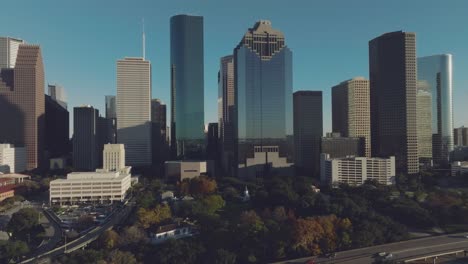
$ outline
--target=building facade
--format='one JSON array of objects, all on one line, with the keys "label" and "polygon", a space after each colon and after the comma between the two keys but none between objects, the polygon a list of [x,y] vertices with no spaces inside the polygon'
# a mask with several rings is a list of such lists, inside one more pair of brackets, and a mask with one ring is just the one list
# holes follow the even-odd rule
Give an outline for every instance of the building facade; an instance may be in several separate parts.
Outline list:
[{"label": "building facade", "polygon": [[343,137],[338,133],[331,133],[330,135],[328,132],[326,137],[321,138],[321,153],[329,154],[331,158],[342,158],[350,156],[359,157],[365,157],[365,143],[364,138],[360,137]]},{"label": "building facade", "polygon": [[427,90],[428,86],[423,83],[425,82],[418,81],[418,88],[416,97],[417,103],[417,121],[418,129],[417,127],[418,139],[418,152],[419,160],[421,164],[432,164],[432,127],[431,123],[432,117],[432,94]]},{"label": "building facade", "polygon": [[52,158],[61,157],[67,155],[71,152],[70,144],[69,121],[69,111],[56,101],[49,95],[45,95],[45,156],[48,158]]},{"label": "building facade", "polygon": [[125,145],[126,155],[126,164],[133,166],[150,166],[152,162],[151,127],[151,63],[143,58],[126,58],[117,61],[117,95],[116,99],[117,107],[117,143]]},{"label": "building facade", "polygon": [[416,33],[398,31],[384,34],[374,39],[369,42],[369,60],[370,94],[371,136],[371,147],[372,155],[376,157],[384,157],[395,156],[397,170],[403,173],[414,174],[419,172],[416,102],[417,69],[416,56]]},{"label": "building facade", "polygon": [[198,177],[202,175],[207,175],[208,171],[209,166],[208,166],[206,161],[165,161],[165,175],[166,179],[174,181],[182,181],[185,179],[190,179]]},{"label": "building facade", "polygon": [[320,140],[323,135],[323,100],[321,91],[298,91],[293,94],[293,112],[294,142],[295,150],[294,161],[297,173],[300,174],[313,175],[318,176],[320,172]]},{"label": "building facade", "polygon": [[434,164],[438,166],[446,167],[450,165],[450,152],[454,150],[453,126],[452,83],[452,55],[448,54],[442,54],[418,58],[418,80],[421,86],[425,88],[427,92],[431,94],[432,110],[431,120],[432,130],[432,153]]},{"label": "building facade", "polygon": [[[257,177],[264,177],[276,173],[274,168],[282,168],[293,165],[293,142],[292,85],[292,53],[286,45],[283,33],[271,27],[271,21],[260,20],[252,28],[248,29],[240,42],[234,50],[235,102],[235,138],[237,157],[236,175],[240,177],[252,176]],[[278,155],[277,164],[274,164],[275,160],[266,158],[270,156]]]},{"label": "building facade", "polygon": [[103,156],[103,169],[106,171],[119,171],[125,168],[125,149],[123,144],[106,144],[104,145]]},{"label": "building facade", "polygon": [[454,145],[457,146],[468,146],[468,128],[463,126],[462,127],[456,128],[454,130]]},{"label": "building facade", "polygon": [[10,144],[0,144],[0,172],[4,174],[11,173],[18,173],[22,172],[26,170],[26,149],[23,147],[15,147]]},{"label": "building facade", "polygon": [[24,44],[24,41],[20,39],[8,37],[0,37],[0,69],[5,68],[15,68],[16,61],[20,44]]},{"label": "building facade", "polygon": [[372,180],[384,185],[390,185],[395,183],[395,157],[383,158],[352,157],[346,158],[332,158],[327,154],[321,154],[321,182],[328,184],[347,184],[353,186],[357,186],[363,184],[368,180]]},{"label": "building facade", "polygon": [[66,95],[64,87],[58,84],[48,84],[48,94],[51,98],[53,100],[59,104],[61,106],[66,109],[67,109],[67,102]]},{"label": "building facade", "polygon": [[107,118],[111,118],[116,119],[117,116],[116,111],[116,96],[112,95],[109,95],[105,96],[105,117]]},{"label": "building facade", "polygon": [[333,87],[332,88],[332,130],[339,133],[344,137],[360,137],[364,138],[365,148],[365,157],[371,157],[371,138],[370,115],[370,106],[369,81],[361,77],[357,77],[350,80],[345,81]]},{"label": "building facade", "polygon": [[175,149],[176,155],[184,159],[202,158],[204,145],[204,45],[203,16],[177,15],[170,18],[171,89],[171,118],[171,127],[174,138],[174,144],[170,145]]},{"label": "building facade", "polygon": [[99,159],[98,156],[98,121],[99,115],[98,110],[91,106],[87,105],[88,106],[75,107],[74,112],[73,155],[73,167],[79,170],[94,171],[98,166]]},{"label": "building facade", "polygon": [[27,170],[33,169],[44,166],[45,124],[44,69],[40,46],[37,45],[20,44],[18,48],[14,69],[2,69],[0,72],[0,117],[0,142],[7,142],[13,144],[18,147],[25,147],[27,154]]}]

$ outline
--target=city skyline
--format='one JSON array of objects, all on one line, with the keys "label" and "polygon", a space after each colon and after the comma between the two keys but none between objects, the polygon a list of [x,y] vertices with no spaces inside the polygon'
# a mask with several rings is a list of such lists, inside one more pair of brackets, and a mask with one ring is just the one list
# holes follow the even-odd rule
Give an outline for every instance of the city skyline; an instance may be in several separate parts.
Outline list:
[{"label": "city skyline", "polygon": [[[217,121],[217,74],[220,58],[231,53],[238,40],[252,23],[261,19],[269,19],[284,33],[294,54],[293,90],[322,90],[324,94],[324,133],[331,130],[331,87],[341,81],[357,76],[368,78],[367,51],[367,41],[385,32],[400,30],[416,32],[418,39],[417,45],[418,57],[447,53],[453,54],[454,127],[468,124],[468,117],[458,114],[468,111],[462,102],[468,99],[467,89],[468,79],[461,74],[468,66],[468,52],[463,50],[463,41],[455,41],[467,31],[462,25],[466,18],[456,15],[468,3],[452,1],[443,7],[453,15],[435,24],[430,18],[441,8],[434,1],[424,1],[424,14],[416,14],[419,19],[411,19],[411,15],[419,8],[419,1],[376,4],[366,1],[353,3],[356,9],[340,19],[339,14],[352,7],[343,2],[338,9],[335,3],[321,3],[314,5],[300,1],[290,10],[277,10],[270,6],[257,13],[243,8],[245,2],[241,1],[231,14],[222,10],[235,7],[227,2],[226,7],[193,3],[175,2],[160,8],[144,1],[135,7],[128,7],[136,15],[128,15],[118,22],[116,14],[97,15],[104,11],[104,5],[98,4],[92,12],[86,2],[72,5],[62,4],[52,6],[52,1],[45,1],[40,5],[59,11],[60,15],[54,18],[44,18],[32,13],[18,14],[25,17],[3,30],[3,35],[24,39],[28,43],[40,44],[43,50],[46,70],[46,83],[59,83],[66,87],[70,108],[85,104],[93,105],[104,113],[104,95],[116,94],[115,71],[114,65],[117,59],[127,56],[141,56],[141,17],[145,17],[147,57],[153,62],[153,98],[159,98],[170,106],[169,33],[169,21],[171,16],[180,13],[193,13],[205,17],[205,123]],[[81,15],[63,18],[76,10],[91,18],[91,23],[78,24]],[[298,23],[312,26],[309,34],[300,34],[295,28]],[[392,17],[380,16],[385,12],[397,9],[403,3],[407,10],[395,13]],[[111,10],[125,10],[125,3],[117,1]],[[85,42],[89,35],[96,38],[92,46]],[[72,70],[64,66],[66,61],[76,62]],[[345,44],[337,40],[354,35]],[[352,26],[343,23],[348,19],[356,19]],[[8,3],[2,9],[13,10],[15,6]],[[109,44],[115,41],[120,43],[109,49]],[[358,18],[364,14],[369,16],[364,20]],[[376,24],[366,22],[376,18]],[[29,26],[34,18],[36,25]],[[48,24],[54,24],[54,29],[49,28]],[[74,42],[72,51],[69,40]],[[60,26],[55,20],[60,19]],[[88,95],[92,90],[93,96]],[[93,63],[89,64],[90,57]]]}]

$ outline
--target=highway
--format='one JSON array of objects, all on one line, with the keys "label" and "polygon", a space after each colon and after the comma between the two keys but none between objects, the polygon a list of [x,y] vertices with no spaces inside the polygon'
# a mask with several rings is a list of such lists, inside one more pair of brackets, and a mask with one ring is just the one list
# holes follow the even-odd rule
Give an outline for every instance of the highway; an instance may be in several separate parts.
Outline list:
[{"label": "highway", "polygon": [[133,202],[129,202],[129,203],[119,210],[114,213],[106,223],[93,229],[89,232],[73,241],[44,253],[37,255],[21,262],[22,263],[36,263],[41,262],[42,259],[46,259],[58,256],[63,254],[68,253],[86,246],[90,243],[95,240],[105,231],[109,229],[113,228],[113,226],[120,223],[127,218],[129,214],[135,206]]},{"label": "highway", "polygon": [[315,258],[304,258],[279,262],[276,263],[306,263],[310,260],[314,260],[318,264],[326,263],[329,264],[333,263],[336,264],[361,264],[372,263],[376,260],[375,255],[380,252],[385,252],[394,254],[392,260],[402,262],[405,260],[437,254],[459,250],[468,250],[468,238],[465,237],[468,233],[457,233],[459,234],[454,234],[430,237],[410,240],[388,244],[339,252],[338,251],[335,258],[325,258],[321,257]]}]

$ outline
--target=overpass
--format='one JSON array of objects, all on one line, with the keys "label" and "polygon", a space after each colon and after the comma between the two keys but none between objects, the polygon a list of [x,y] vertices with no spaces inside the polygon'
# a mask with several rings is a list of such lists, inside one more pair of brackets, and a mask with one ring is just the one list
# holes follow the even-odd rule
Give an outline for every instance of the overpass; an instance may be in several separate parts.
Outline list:
[{"label": "overpass", "polygon": [[422,260],[437,261],[437,257],[449,254],[465,254],[465,250],[468,250],[468,238],[465,237],[467,233],[459,233],[457,234],[443,235],[410,240],[387,244],[339,252],[336,253],[336,257],[332,258],[318,257],[312,257],[276,262],[278,264],[291,264],[306,263],[313,259],[316,264],[332,264],[339,264],[358,264],[374,263],[376,260],[376,255],[381,252],[392,253],[392,260],[398,263],[409,263]]}]

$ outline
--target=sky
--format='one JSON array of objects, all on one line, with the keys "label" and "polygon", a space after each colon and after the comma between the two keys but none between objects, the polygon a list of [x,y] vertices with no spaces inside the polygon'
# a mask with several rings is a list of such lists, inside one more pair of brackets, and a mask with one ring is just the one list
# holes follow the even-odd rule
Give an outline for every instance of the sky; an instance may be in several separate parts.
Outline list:
[{"label": "sky", "polygon": [[170,48],[169,21],[171,16],[178,14],[200,15],[204,17],[205,99],[205,123],[217,121],[217,75],[220,57],[231,54],[248,28],[261,19],[271,20],[273,28],[281,30],[285,34],[286,44],[293,52],[293,90],[323,90],[324,132],[331,131],[331,87],[345,80],[358,76],[368,77],[368,41],[386,32],[401,30],[417,33],[417,57],[447,53],[453,54],[453,98],[455,126],[468,125],[468,48],[468,0],[394,0],[390,1],[358,0],[349,1],[345,0],[230,0],[86,0],[74,1],[52,0],[14,0],[1,3],[0,35],[21,38],[28,42],[41,45],[45,67],[46,83],[59,83],[66,89],[70,114],[72,118],[72,107],[87,104],[96,106],[104,116],[104,95],[116,95],[116,61],[123,57],[142,57],[142,18],[145,22],[146,40],[146,58],[152,62],[152,97],[162,99],[170,107]]}]

